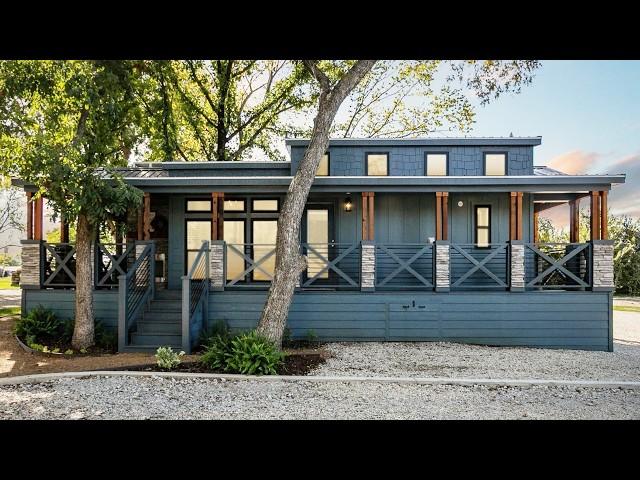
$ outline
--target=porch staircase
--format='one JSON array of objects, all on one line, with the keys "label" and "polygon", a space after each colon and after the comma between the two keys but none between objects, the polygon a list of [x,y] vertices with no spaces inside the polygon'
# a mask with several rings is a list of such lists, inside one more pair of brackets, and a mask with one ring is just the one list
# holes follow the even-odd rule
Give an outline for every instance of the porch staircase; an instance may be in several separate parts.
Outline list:
[{"label": "porch staircase", "polygon": [[155,291],[155,297],[139,318],[135,330],[130,335],[130,342],[124,351],[131,352],[149,352],[154,351],[161,346],[169,346],[176,350],[180,350],[182,341],[181,326],[181,291],[163,289]]}]

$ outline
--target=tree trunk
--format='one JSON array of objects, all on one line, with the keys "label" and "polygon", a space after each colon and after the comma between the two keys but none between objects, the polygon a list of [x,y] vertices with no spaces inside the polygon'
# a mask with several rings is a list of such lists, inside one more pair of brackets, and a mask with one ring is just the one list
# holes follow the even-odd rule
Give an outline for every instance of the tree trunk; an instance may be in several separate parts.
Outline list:
[{"label": "tree trunk", "polygon": [[279,217],[276,244],[276,262],[274,275],[257,329],[259,333],[281,347],[283,334],[296,283],[306,266],[306,258],[300,254],[300,224],[310,189],[313,183],[319,163],[328,146],[330,128],[338,109],[346,97],[373,66],[374,61],[358,61],[344,77],[330,90],[328,78],[311,62],[304,62],[321,86],[319,105],[309,145],[288,190],[286,198]]},{"label": "tree trunk", "polygon": [[78,217],[76,235],[76,284],[75,307],[75,323],[72,341],[72,346],[77,349],[87,348],[94,345],[94,322],[93,299],[92,295],[93,289],[91,246],[94,240],[95,234],[95,228],[91,226],[85,214],[80,214]]}]

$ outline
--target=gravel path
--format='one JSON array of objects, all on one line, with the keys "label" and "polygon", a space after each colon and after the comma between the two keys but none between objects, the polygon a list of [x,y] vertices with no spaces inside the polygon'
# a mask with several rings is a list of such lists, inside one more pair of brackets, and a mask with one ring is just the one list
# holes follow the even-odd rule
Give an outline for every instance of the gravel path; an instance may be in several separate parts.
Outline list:
[{"label": "gravel path", "polygon": [[577,380],[625,380],[640,381],[640,346],[615,344],[614,352],[599,352],[591,351],[493,347],[446,343],[364,343],[333,343],[324,347],[334,356],[310,374],[313,375],[362,376],[452,377],[517,379],[522,378]]},{"label": "gravel path", "polygon": [[0,419],[640,419],[640,390],[562,387],[529,387],[410,385],[354,382],[331,382],[327,383],[295,382],[222,381],[218,380],[113,377],[83,379],[63,379],[41,384],[0,387]]}]

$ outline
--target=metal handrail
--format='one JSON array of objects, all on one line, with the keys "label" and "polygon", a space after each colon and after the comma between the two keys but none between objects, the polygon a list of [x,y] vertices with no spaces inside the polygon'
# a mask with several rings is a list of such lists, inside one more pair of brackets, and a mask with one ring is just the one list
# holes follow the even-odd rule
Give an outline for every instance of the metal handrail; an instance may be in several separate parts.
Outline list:
[{"label": "metal handrail", "polygon": [[185,352],[190,353],[194,340],[197,340],[198,335],[190,330],[199,317],[201,324],[201,328],[205,328],[207,320],[208,300],[210,280],[209,260],[210,258],[210,246],[209,241],[203,241],[201,246],[187,275],[182,277],[182,313],[181,317],[182,327],[182,348]]},{"label": "metal handrail", "polygon": [[155,290],[155,243],[148,243],[125,275],[118,276],[119,286],[119,290],[118,341],[119,351],[122,351],[128,344],[129,331],[145,305],[147,305],[154,298]]}]

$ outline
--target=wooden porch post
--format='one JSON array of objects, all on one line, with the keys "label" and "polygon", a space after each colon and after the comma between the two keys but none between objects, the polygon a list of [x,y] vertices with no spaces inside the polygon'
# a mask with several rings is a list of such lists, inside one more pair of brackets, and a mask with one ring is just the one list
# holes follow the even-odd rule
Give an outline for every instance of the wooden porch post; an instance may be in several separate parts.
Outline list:
[{"label": "wooden porch post", "polygon": [[141,206],[137,210],[137,240],[139,241],[143,240],[143,224],[144,226],[143,219],[143,211]]},{"label": "wooden porch post", "polygon": [[27,202],[26,206],[27,208],[27,226],[26,224],[27,232],[27,240],[33,240],[33,211],[34,205],[32,201],[33,192],[26,192]]},{"label": "wooden porch post", "polygon": [[539,239],[539,211],[535,210],[535,206],[534,208],[533,221],[533,241],[534,243],[538,243]]},{"label": "wooden porch post", "polygon": [[212,231],[211,236],[212,240],[222,240],[224,237],[223,231],[224,223],[224,192],[212,192]]},{"label": "wooden porch post", "polygon": [[579,199],[576,199],[569,202],[570,212],[570,243],[575,243],[579,242],[579,225],[580,221],[579,214]]},{"label": "wooden porch post", "polygon": [[448,192],[442,192],[442,240],[448,240]]},{"label": "wooden porch post", "polygon": [[517,237],[516,240],[523,240],[523,192],[517,192],[517,216],[516,223],[517,221],[516,233]]},{"label": "wooden porch post", "polygon": [[64,216],[61,215],[60,222],[60,234],[61,242],[64,243],[69,243],[69,226],[64,217]]},{"label": "wooden porch post", "polygon": [[143,219],[143,233],[144,231],[143,238],[145,240],[150,240],[150,231],[151,227],[150,222],[151,222],[150,215],[150,193],[145,191],[144,196],[144,201],[143,206],[144,204]]},{"label": "wooden porch post", "polygon": [[43,240],[43,200],[41,196],[35,200],[34,213],[34,240]]},{"label": "wooden porch post", "polygon": [[368,216],[369,214],[368,225],[369,231],[368,236],[369,241],[375,241],[375,223],[374,219],[375,217],[374,212],[375,214],[374,204],[375,192],[369,192],[368,199]]},{"label": "wooden porch post", "polygon": [[608,191],[600,191],[600,200],[601,198],[600,207],[600,216],[601,240],[608,240],[608,220],[607,203],[607,199]]},{"label": "wooden porch post", "polygon": [[509,240],[516,240],[517,233],[516,228],[516,221],[517,212],[516,214],[517,202],[517,192],[510,192],[509,217]]},{"label": "wooden porch post", "polygon": [[591,219],[590,226],[591,230],[590,237],[591,240],[600,240],[600,210],[599,191],[592,191],[591,194],[590,221]]},{"label": "wooden porch post", "polygon": [[443,240],[442,234],[443,230],[442,211],[442,192],[435,192],[436,200],[436,240]]},{"label": "wooden porch post", "polygon": [[362,240],[369,240],[368,236],[369,234],[369,226],[368,224],[369,220],[368,205],[369,207],[368,196],[369,192],[362,192]]}]

